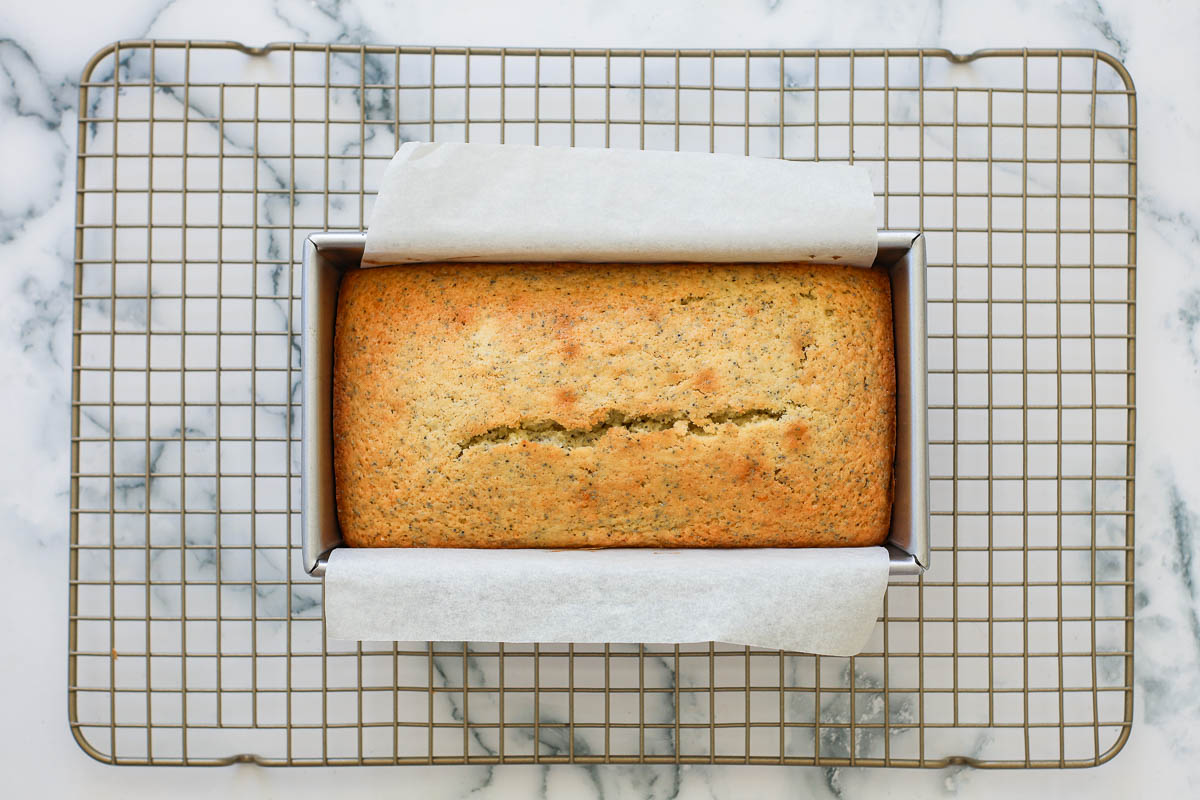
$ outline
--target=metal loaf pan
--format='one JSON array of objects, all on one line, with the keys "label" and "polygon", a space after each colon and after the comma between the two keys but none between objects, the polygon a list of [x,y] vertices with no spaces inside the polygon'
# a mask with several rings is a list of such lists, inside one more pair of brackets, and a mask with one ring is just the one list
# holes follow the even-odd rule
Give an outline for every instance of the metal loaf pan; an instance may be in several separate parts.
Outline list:
[{"label": "metal loaf pan", "polygon": [[[885,231],[880,233],[875,268],[888,270],[891,279],[897,384],[897,433],[891,530],[887,543],[891,556],[891,575],[917,575],[929,566],[926,371],[925,276],[926,256],[924,236],[916,232]],[[302,533],[304,568],[314,576],[323,575],[327,553],[342,544],[335,506],[332,430],[332,401],[333,337],[338,290],[343,273],[360,267],[366,234],[326,232],[309,235],[303,250],[302,337]]]}]

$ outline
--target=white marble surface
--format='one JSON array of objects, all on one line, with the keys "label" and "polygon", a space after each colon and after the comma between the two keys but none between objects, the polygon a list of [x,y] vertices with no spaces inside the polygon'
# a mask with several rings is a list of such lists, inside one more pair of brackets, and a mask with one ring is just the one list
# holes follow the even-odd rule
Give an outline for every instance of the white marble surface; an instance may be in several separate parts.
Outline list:
[{"label": "white marble surface", "polygon": [[[0,725],[0,761],[11,796],[264,796],[315,796],[329,793],[440,797],[760,797],[949,794],[967,797],[1006,797],[1021,793],[1105,796],[1187,795],[1200,775],[1200,608],[1193,562],[1200,553],[1200,435],[1194,422],[1200,391],[1200,204],[1194,183],[1200,176],[1200,91],[1194,79],[1200,72],[1200,10],[1192,3],[1075,0],[1046,4],[1007,0],[990,3],[864,2],[843,10],[825,2],[690,3],[581,3],[571,7],[520,0],[490,6],[432,2],[245,0],[218,14],[202,0],[110,0],[104,3],[48,0],[0,9],[0,355],[5,385],[0,397],[1,482],[0,519],[8,568],[0,593],[5,644],[0,665],[6,712]],[[1080,771],[938,771],[717,767],[549,767],[266,770],[249,766],[197,771],[103,767],[81,754],[65,725],[67,502],[72,225],[74,213],[75,82],[89,54],[114,39],[141,37],[235,39],[254,44],[285,40],[484,45],[731,47],[942,46],[963,52],[990,46],[1097,47],[1121,57],[1137,82],[1139,107],[1138,378],[1136,709],[1132,736],[1122,753],[1103,767]]]}]

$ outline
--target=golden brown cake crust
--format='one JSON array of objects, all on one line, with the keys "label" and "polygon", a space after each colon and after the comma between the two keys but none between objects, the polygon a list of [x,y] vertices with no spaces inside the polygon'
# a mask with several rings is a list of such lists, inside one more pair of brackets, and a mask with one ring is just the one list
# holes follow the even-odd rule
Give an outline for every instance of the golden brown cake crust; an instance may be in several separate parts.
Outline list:
[{"label": "golden brown cake crust", "polygon": [[890,516],[896,392],[889,281],[882,271],[839,266],[763,265],[430,264],[354,270],[343,278],[338,303],[333,387],[336,499],[342,534],[350,546],[511,547],[698,547],[875,545],[887,538]]}]

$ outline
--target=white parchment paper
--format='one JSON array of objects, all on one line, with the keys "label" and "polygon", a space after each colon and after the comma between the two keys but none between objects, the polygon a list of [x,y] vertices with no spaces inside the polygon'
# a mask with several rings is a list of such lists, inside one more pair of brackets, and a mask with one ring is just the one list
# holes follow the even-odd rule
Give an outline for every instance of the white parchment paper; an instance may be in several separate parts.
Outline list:
[{"label": "white parchment paper", "polygon": [[860,167],[714,154],[530,146],[408,142],[401,147],[385,171],[368,230],[364,266],[424,261],[655,261],[765,262],[796,261],[871,266],[877,250],[876,216],[869,174]]},{"label": "white parchment paper", "polygon": [[679,643],[717,641],[840,656],[854,655],[863,648],[880,614],[888,577],[888,552],[882,547],[832,549],[651,550],[621,549],[595,551],[337,548],[331,553],[325,576],[326,631],[331,638],[374,641],[639,642]]},{"label": "white parchment paper", "polygon": [[[869,174],[859,168],[720,155],[496,145],[406,143],[386,168],[368,231],[363,266],[429,261],[802,261],[870,266],[878,244]],[[718,641],[833,655],[850,655],[861,651],[880,613],[888,576],[888,552],[882,547],[844,549],[622,550],[595,551],[337,548],[330,556],[324,580],[327,632],[330,638],[371,641],[670,642]]]}]

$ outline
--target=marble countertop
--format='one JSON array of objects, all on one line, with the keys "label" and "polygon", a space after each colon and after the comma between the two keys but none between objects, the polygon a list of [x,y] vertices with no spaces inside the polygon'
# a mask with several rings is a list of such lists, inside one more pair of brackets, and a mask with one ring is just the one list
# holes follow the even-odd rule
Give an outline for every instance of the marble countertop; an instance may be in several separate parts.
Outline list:
[{"label": "marble countertop", "polygon": [[[1200,609],[1194,562],[1200,561],[1200,427],[1193,424],[1200,395],[1200,155],[1200,49],[1200,7],[1188,2],[998,0],[988,4],[911,0],[843,4],[773,0],[739,3],[619,0],[571,5],[520,0],[497,5],[385,0],[243,0],[221,14],[202,0],[44,0],[0,9],[0,357],[6,383],[1,395],[0,521],[9,569],[0,591],[6,645],[0,668],[7,710],[0,725],[0,763],[13,796],[245,796],[394,795],[437,798],[550,796],[615,798],[953,795],[965,797],[1008,797],[1022,793],[1104,796],[1186,795],[1200,777]],[[896,770],[751,767],[471,767],[263,769],[247,765],[209,770],[104,767],[86,757],[71,739],[66,718],[68,431],[77,77],[90,54],[115,39],[231,39],[253,44],[281,41],[488,45],[679,47],[944,47],[961,52],[1004,46],[1099,48],[1121,58],[1137,82],[1139,112],[1138,375],[1135,719],[1131,738],[1116,759],[1096,769],[1060,771]]]}]

